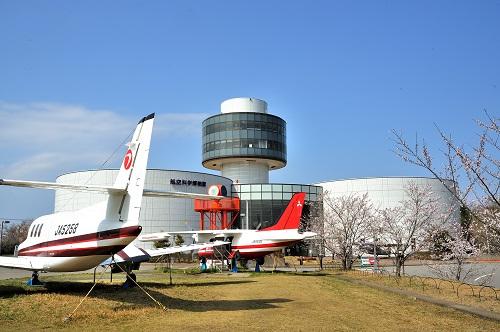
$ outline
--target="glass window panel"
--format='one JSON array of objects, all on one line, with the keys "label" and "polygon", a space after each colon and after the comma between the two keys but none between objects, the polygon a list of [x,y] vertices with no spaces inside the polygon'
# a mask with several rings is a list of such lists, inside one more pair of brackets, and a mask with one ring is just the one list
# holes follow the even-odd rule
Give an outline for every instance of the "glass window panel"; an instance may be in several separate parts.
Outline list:
[{"label": "glass window panel", "polygon": [[272,211],[272,201],[262,201],[262,219],[263,223],[262,224],[262,228],[268,227],[274,224],[273,220]]},{"label": "glass window panel", "polygon": [[250,193],[244,193],[242,192],[240,196],[240,199],[243,200],[250,200],[251,198],[251,197]]},{"label": "glass window panel", "polygon": [[302,191],[308,193],[310,192],[311,188],[311,186],[302,186]]},{"label": "glass window panel", "polygon": [[313,201],[317,201],[318,199],[318,198],[317,194],[310,194],[310,200]]},{"label": "glass window panel", "polygon": [[295,193],[296,193],[301,191],[301,186],[297,185],[293,185],[293,187],[292,191]]},{"label": "glass window panel", "polygon": [[275,192],[282,192],[283,188],[284,187],[280,184],[273,184],[272,187],[272,191]]},{"label": "glass window panel", "polygon": [[274,200],[273,203],[272,210],[274,223],[276,223],[278,221],[282,214],[288,204],[288,201],[278,200]]},{"label": "glass window panel", "polygon": [[251,195],[251,199],[254,200],[258,200],[262,199],[262,195],[261,192],[254,192],[252,191]]},{"label": "glass window panel", "polygon": [[286,200],[290,200],[292,197],[292,193],[283,193],[283,199]]},{"label": "glass window panel", "polygon": [[273,199],[272,194],[271,192],[263,192],[262,195],[262,199],[265,200],[271,200]]},{"label": "glass window panel", "polygon": [[290,185],[283,185],[283,192],[291,192],[292,190],[292,186]]},{"label": "glass window panel", "polygon": [[283,199],[283,195],[282,192],[278,192],[274,191],[272,194],[273,201],[274,200],[281,200]]},{"label": "glass window panel", "polygon": [[268,192],[273,191],[271,190],[272,186],[268,184],[263,184],[262,187],[262,191],[264,192]]},{"label": "glass window panel", "polygon": [[253,184],[255,185],[251,185],[251,191],[254,192],[260,192],[262,191],[261,186],[260,184]]},{"label": "glass window panel", "polygon": [[243,184],[241,185],[235,184],[236,187],[239,187],[239,191],[244,192],[250,192],[250,185],[243,185]]}]

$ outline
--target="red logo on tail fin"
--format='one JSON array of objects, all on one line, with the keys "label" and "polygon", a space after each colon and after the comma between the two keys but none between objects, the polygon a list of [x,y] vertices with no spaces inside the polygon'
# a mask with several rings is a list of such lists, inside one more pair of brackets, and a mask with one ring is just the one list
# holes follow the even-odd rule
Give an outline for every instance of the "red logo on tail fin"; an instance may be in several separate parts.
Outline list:
[{"label": "red logo on tail fin", "polygon": [[132,151],[129,149],[125,155],[123,162],[124,169],[127,170],[131,167],[132,163]]}]

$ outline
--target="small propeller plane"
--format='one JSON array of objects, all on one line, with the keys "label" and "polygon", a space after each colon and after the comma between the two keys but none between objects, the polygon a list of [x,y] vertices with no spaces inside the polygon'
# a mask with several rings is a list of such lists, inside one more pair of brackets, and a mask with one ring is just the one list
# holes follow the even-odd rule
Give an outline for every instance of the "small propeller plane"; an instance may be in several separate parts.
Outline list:
[{"label": "small propeller plane", "polygon": [[[266,228],[258,230],[241,230],[235,229],[213,230],[190,231],[186,232],[168,232],[154,233],[138,237],[142,241],[153,241],[162,240],[174,234],[191,234],[196,242],[204,242],[217,241],[220,243],[228,243],[229,258],[235,255],[242,259],[247,260],[256,259],[256,271],[260,270],[258,266],[263,264],[264,256],[279,251],[300,241],[316,236],[317,234],[313,232],[299,232],[298,230],[302,214],[305,196],[305,192],[294,194],[287,207],[276,224]],[[213,246],[207,247],[200,248],[197,254],[201,257],[212,258],[216,255]]]},{"label": "small propeller plane", "polygon": [[[154,112],[139,121],[128,147],[113,187],[106,187],[91,185],[76,185],[45,182],[0,179],[0,185],[48,189],[62,189],[80,191],[94,191],[107,193],[109,197],[105,201],[76,211],[51,214],[37,218],[30,226],[26,240],[19,245],[16,257],[0,257],[0,266],[33,271],[32,283],[38,284],[38,272],[62,272],[87,270],[100,265],[130,261],[144,261],[156,256],[220,245],[225,243],[204,243],[160,249],[143,250],[131,244],[141,232],[139,216],[143,196],[173,197],[207,199],[217,199],[223,197],[189,193],[156,191],[144,189],[147,164],[154,119]],[[121,250],[127,247],[127,253]]]}]

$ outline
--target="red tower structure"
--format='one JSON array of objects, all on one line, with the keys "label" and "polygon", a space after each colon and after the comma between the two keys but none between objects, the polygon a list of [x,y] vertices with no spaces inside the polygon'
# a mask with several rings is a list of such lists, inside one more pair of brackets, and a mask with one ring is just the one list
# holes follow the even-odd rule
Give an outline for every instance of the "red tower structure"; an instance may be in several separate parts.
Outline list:
[{"label": "red tower structure", "polygon": [[[200,230],[211,229],[209,230],[225,229],[229,229],[234,223],[239,215],[240,209],[240,202],[239,198],[233,198],[229,197],[217,200],[207,200],[195,199],[194,204],[194,210],[200,213]],[[205,227],[205,218],[208,217],[208,228]]]}]

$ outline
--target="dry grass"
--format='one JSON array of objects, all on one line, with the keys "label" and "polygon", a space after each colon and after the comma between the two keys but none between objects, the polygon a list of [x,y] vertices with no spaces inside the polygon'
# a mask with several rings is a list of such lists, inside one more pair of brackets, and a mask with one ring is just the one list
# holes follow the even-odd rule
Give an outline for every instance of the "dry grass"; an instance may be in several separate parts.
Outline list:
[{"label": "dry grass", "polygon": [[47,287],[33,290],[26,289],[20,280],[9,280],[0,282],[0,327],[4,331],[53,329],[72,330],[199,330],[322,330],[356,331],[361,330],[408,330],[433,331],[440,330],[499,331],[499,323],[362,286],[354,285],[339,279],[332,275],[283,274],[223,274],[173,275],[175,286],[167,286],[168,275],[155,272],[139,272],[138,279],[168,310],[162,311],[138,289],[122,290],[118,279],[112,284],[108,282],[98,286],[92,295],[82,306],[71,321],[64,323],[62,319],[71,312],[91,286],[91,275],[68,275],[46,278]]}]

